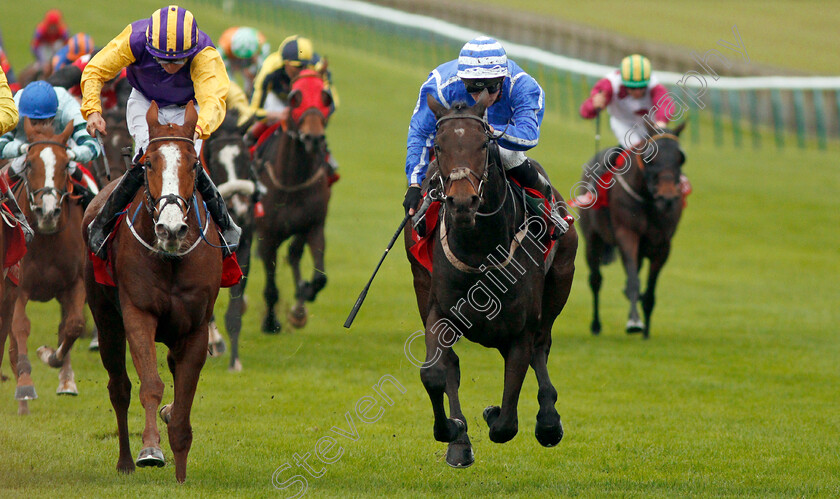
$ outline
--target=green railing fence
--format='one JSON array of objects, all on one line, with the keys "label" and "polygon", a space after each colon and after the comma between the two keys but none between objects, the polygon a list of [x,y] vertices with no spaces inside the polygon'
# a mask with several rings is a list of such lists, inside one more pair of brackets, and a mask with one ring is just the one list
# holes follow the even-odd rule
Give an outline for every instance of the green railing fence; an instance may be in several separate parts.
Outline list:
[{"label": "green railing fence", "polygon": [[[785,147],[789,135],[794,134],[799,148],[814,144],[823,149],[840,138],[840,77],[720,77],[716,80],[705,74],[705,88],[698,78],[687,79],[683,73],[657,71],[658,78],[689,108],[688,118],[691,122],[691,140],[701,141],[701,114],[709,114],[715,144],[724,144],[728,135],[737,148],[748,142],[755,148],[763,146],[762,134],[772,130],[775,146]],[[430,68],[456,55],[464,41],[476,35],[477,31],[437,19],[352,0],[198,0],[233,14],[270,23],[289,31],[304,33],[318,41],[358,47],[373,55],[412,61]],[[549,110],[564,116],[577,116],[577,110],[596,80],[615,68],[569,58],[540,49],[503,41],[507,52],[552,95]],[[700,74],[701,67],[688,68]]]}]

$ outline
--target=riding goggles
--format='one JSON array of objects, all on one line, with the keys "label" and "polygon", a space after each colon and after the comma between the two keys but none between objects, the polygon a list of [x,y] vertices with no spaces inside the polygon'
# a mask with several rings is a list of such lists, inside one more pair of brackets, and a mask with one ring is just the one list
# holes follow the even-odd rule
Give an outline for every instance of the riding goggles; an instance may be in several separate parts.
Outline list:
[{"label": "riding goggles", "polygon": [[464,84],[468,93],[479,93],[486,89],[490,95],[500,90],[504,80],[504,77],[500,78],[484,79],[463,79]]},{"label": "riding goggles", "polygon": [[161,65],[168,64],[182,65],[187,63],[188,59],[189,58],[171,59],[166,59],[158,57],[153,58]]}]

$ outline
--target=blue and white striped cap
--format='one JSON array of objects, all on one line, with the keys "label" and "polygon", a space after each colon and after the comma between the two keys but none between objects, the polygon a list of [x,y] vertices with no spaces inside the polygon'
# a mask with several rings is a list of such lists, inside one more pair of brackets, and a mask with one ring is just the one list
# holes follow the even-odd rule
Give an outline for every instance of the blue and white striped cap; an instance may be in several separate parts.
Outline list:
[{"label": "blue and white striped cap", "polygon": [[481,36],[466,43],[459,54],[457,76],[461,78],[474,79],[480,79],[502,77],[508,76],[506,52],[498,41],[489,37]]}]

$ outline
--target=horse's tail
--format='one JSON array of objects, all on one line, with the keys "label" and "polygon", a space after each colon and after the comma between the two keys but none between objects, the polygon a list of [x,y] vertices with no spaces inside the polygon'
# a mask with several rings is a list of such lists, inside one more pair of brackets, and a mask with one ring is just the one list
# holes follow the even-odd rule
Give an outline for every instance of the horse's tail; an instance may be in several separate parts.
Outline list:
[{"label": "horse's tail", "polygon": [[606,266],[615,261],[616,257],[615,245],[604,244],[602,252],[600,256],[601,264]]}]

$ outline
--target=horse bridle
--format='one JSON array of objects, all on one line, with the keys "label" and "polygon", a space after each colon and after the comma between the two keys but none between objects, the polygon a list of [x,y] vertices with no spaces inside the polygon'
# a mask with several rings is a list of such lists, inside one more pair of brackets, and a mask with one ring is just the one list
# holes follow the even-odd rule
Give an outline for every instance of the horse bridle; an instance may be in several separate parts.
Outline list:
[{"label": "horse bridle", "polygon": [[[634,190],[624,179],[622,175],[616,175],[615,178],[620,185],[636,202],[645,203],[645,198]],[[657,139],[664,138],[672,139],[679,142],[678,136],[667,132],[654,135],[645,140],[644,144],[645,146],[656,141]],[[643,174],[645,170],[645,163],[641,157],[643,153],[632,151],[636,161],[636,165]],[[650,197],[650,193],[646,187],[645,191]]]},{"label": "horse bridle", "polygon": [[[58,197],[57,205],[61,205],[66,197],[70,194],[70,191],[64,190],[60,190],[55,187],[44,187],[31,191],[29,185],[28,174],[20,175],[27,196],[27,200],[31,206],[36,206],[35,196],[39,194],[53,194],[57,199]],[[30,147],[36,145],[42,144],[58,146],[65,150],[69,149],[67,145],[59,142],[48,140],[41,140],[32,142],[27,145]],[[31,163],[27,158],[24,168],[24,172],[31,168]]]},{"label": "horse bridle", "polygon": [[[480,176],[468,167],[460,167],[454,168],[446,178],[439,174],[436,175],[440,183],[440,196],[445,196],[447,184],[451,185],[451,182],[462,180],[466,180],[470,183],[480,200],[483,201],[484,187],[488,179],[489,175],[491,143],[496,142],[501,135],[494,135],[485,119],[474,115],[447,115],[438,119],[435,126],[435,130],[436,136],[442,122],[454,119],[469,119],[477,121],[481,124],[487,140],[485,144],[485,155],[483,172]],[[491,216],[497,214],[502,208],[507,200],[508,188],[506,184],[504,197],[502,201],[496,209],[489,213],[476,212],[476,216]],[[475,184],[472,177],[478,180],[478,185]],[[504,168],[500,167],[504,177]],[[436,152],[440,149],[436,146]]]},{"label": "horse bridle", "polygon": [[[188,200],[178,194],[172,193],[154,199],[150,192],[148,174],[150,161],[148,158],[144,164],[144,204],[147,211],[153,220],[157,220],[156,212],[159,215],[168,204],[175,204],[182,213],[185,220],[188,215],[191,206]],[[178,141],[187,142],[192,145],[195,144],[194,140],[186,137],[170,136],[151,138],[148,143],[150,145],[156,142],[171,141]],[[197,159],[192,168],[202,168]],[[191,198],[195,196],[196,187],[193,185],[193,193]]]}]

